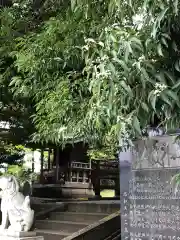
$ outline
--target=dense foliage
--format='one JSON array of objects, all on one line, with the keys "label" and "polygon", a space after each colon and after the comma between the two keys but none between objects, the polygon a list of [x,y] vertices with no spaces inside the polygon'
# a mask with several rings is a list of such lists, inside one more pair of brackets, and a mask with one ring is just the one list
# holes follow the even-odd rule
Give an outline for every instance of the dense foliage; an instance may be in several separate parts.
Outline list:
[{"label": "dense foliage", "polygon": [[11,144],[7,144],[7,142],[5,142],[1,141],[0,148],[0,175],[7,174],[11,174],[17,177],[20,181],[22,183],[26,181],[30,181],[32,177],[32,175],[31,170],[30,170],[26,167],[23,166],[24,161],[23,163],[24,156],[27,151],[27,149],[20,145],[13,146],[15,145]]},{"label": "dense foliage", "polygon": [[88,155],[91,160],[112,160],[117,159],[117,155],[115,151],[115,149],[108,147],[105,148],[105,147],[101,149],[89,149],[88,151]]},{"label": "dense foliage", "polygon": [[17,164],[17,165],[22,164],[24,155],[25,155],[25,148],[23,146],[19,145],[14,146],[13,144],[7,144],[7,142],[0,141],[0,168],[1,166],[3,169],[3,165],[10,164],[10,165]]},{"label": "dense foliage", "polygon": [[[179,14],[180,6],[178,0],[141,1],[121,0],[61,0],[42,1],[20,0],[13,3],[11,7],[2,9],[0,15],[1,22],[0,41],[0,63],[3,73],[0,81],[8,84],[14,98],[30,100],[35,108],[31,114],[36,127],[33,139],[37,141],[52,142],[66,141],[73,138],[81,138],[90,142],[94,141],[109,145],[115,145],[120,139],[120,145],[125,138],[138,136],[150,123],[168,128],[179,128],[180,104],[179,100],[180,92],[180,61],[179,57],[180,51],[180,45],[178,40],[180,35],[179,22]],[[10,70],[7,61],[4,70],[2,66],[6,60],[11,62]]]},{"label": "dense foliage", "polygon": [[10,175],[14,175],[19,181],[23,183],[24,182],[29,181],[29,183],[32,179],[31,174],[32,174],[30,169],[28,169],[22,166],[14,165],[10,165],[8,168],[6,173],[4,174]]}]

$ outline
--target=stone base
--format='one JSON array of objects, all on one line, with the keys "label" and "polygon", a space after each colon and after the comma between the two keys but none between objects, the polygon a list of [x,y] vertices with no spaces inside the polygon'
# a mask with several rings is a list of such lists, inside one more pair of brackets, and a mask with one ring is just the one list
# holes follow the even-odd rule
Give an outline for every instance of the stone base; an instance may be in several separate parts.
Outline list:
[{"label": "stone base", "polygon": [[0,236],[0,239],[3,240],[44,240],[44,237],[40,236],[30,237],[16,237],[4,236]]},{"label": "stone base", "polygon": [[0,240],[44,240],[44,237],[40,236],[36,236],[36,233],[34,232],[14,232],[6,230],[5,230],[1,232],[0,233]]},{"label": "stone base", "polygon": [[94,192],[92,187],[89,183],[73,182],[65,182],[65,184],[61,187],[62,191],[62,197],[67,198],[85,198],[92,197],[94,196]]}]

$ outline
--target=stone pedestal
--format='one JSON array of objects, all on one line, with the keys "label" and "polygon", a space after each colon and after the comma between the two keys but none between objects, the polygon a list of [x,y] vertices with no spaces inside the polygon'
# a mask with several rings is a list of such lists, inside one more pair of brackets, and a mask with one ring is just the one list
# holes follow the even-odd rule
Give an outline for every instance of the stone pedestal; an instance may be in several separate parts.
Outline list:
[{"label": "stone pedestal", "polygon": [[44,237],[40,236],[36,236],[36,233],[34,232],[16,232],[8,231],[9,230],[0,232],[0,240],[44,240]]},{"label": "stone pedestal", "polygon": [[65,182],[65,183],[62,187],[62,196],[65,198],[87,198],[92,197],[94,196],[94,192],[92,187],[91,187],[89,183],[73,182]]}]

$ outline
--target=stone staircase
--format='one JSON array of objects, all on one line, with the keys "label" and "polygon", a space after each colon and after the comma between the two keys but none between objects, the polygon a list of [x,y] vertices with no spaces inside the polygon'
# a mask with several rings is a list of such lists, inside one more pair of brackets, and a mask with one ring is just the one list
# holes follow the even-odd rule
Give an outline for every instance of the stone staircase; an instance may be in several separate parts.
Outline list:
[{"label": "stone staircase", "polygon": [[66,203],[63,208],[63,210],[61,206],[60,210],[57,208],[42,219],[36,220],[35,225],[35,230],[38,235],[44,236],[44,240],[59,240],[64,239],[69,236],[78,231],[85,228],[98,221],[119,210],[119,204],[107,203],[109,202],[100,203],[99,201],[95,202],[92,202],[74,202]]}]

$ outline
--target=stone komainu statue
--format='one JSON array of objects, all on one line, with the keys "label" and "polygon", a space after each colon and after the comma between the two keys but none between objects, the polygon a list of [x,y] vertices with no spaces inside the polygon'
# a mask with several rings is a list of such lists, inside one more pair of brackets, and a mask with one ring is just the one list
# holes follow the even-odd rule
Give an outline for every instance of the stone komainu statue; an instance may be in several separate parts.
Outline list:
[{"label": "stone komainu statue", "polygon": [[0,183],[1,193],[0,191],[1,202],[2,222],[0,227],[0,231],[8,228],[8,230],[17,231],[26,231],[26,232],[30,230],[33,224],[34,218],[34,212],[30,207],[30,200],[29,196],[25,197],[24,196],[19,190],[19,185],[15,177],[13,176],[4,176],[0,177]]}]

